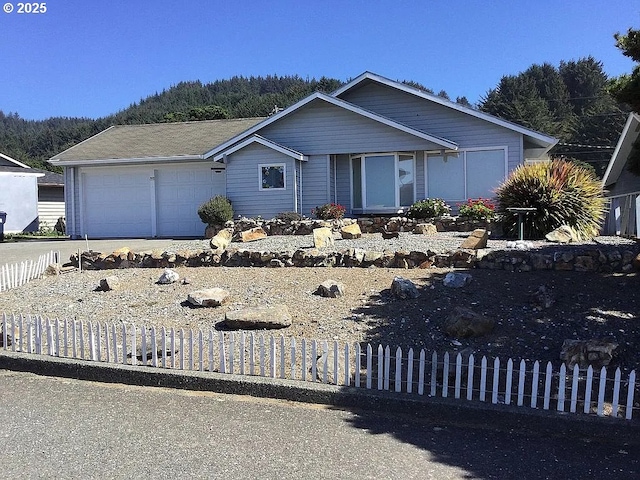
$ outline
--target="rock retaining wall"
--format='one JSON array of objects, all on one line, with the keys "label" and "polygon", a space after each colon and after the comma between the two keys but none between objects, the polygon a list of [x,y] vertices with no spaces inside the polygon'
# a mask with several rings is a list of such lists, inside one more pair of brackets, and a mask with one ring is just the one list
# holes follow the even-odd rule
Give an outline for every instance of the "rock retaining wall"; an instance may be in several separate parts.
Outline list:
[{"label": "rock retaining wall", "polygon": [[[352,249],[337,251],[323,251],[316,249],[304,249],[282,252],[266,252],[232,249],[217,254],[210,250],[194,250],[170,252],[155,251],[149,252],[135,252],[125,249],[109,254],[90,251],[81,254],[82,268],[96,270],[140,267],[145,268],[161,268],[181,266],[274,267],[350,267],[417,268],[443,267],[500,269],[512,271],[552,270],[564,271],[573,270],[583,272],[629,272],[640,268],[640,245],[628,246],[615,246],[571,247],[567,246],[549,247],[527,251],[505,250],[458,250],[444,254],[414,251],[388,251],[380,252]],[[78,255],[71,256],[72,265],[78,266]]]},{"label": "rock retaining wall", "polygon": [[237,234],[260,226],[269,235],[310,235],[315,228],[328,227],[335,231],[339,231],[343,227],[354,223],[358,223],[363,233],[378,233],[383,231],[394,232],[413,232],[417,225],[429,222],[434,224],[439,232],[454,231],[471,231],[478,228],[485,228],[492,231],[495,238],[499,226],[496,224],[473,220],[463,217],[442,217],[431,219],[413,219],[400,216],[395,217],[373,217],[347,218],[336,220],[311,220],[289,221],[274,219],[267,220],[250,218],[241,218],[235,221],[228,222],[223,226],[210,229],[207,235],[210,237],[223,228],[233,229],[233,233]]}]

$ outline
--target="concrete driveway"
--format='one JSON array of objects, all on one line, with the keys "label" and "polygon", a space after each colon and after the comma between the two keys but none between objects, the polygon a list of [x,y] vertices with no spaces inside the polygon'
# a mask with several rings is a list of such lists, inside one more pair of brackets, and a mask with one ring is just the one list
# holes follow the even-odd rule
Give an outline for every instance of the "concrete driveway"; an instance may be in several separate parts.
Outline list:
[{"label": "concrete driveway", "polygon": [[13,242],[0,242],[0,265],[15,263],[28,260],[37,260],[38,256],[52,251],[61,251],[61,263],[66,263],[72,254],[82,251],[92,250],[104,253],[109,253],[123,247],[127,247],[134,251],[164,250],[177,241],[173,239],[118,239],[96,240],[70,240],[40,240]]}]

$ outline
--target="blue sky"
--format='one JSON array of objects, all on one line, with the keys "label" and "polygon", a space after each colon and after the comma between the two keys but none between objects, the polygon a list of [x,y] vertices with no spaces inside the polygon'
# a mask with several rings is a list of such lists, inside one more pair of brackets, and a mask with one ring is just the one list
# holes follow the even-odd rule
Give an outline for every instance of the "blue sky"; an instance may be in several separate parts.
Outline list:
[{"label": "blue sky", "polygon": [[0,111],[17,113],[25,119],[40,119],[56,116],[78,116],[95,118],[117,112],[145,97],[185,80],[213,81],[237,75],[298,75],[311,78],[325,76],[346,80],[368,70],[395,80],[414,80],[436,91],[446,90],[452,98],[464,95],[474,104],[506,74],[517,74],[532,65],[547,62],[557,66],[561,60],[574,60],[591,55],[602,62],[609,77],[631,72],[634,64],[614,47],[613,33],[640,27],[640,2],[633,0],[465,0],[438,1],[368,0],[281,0],[47,0],[45,14],[17,14],[18,2],[10,1],[14,9],[11,13],[0,12]]}]

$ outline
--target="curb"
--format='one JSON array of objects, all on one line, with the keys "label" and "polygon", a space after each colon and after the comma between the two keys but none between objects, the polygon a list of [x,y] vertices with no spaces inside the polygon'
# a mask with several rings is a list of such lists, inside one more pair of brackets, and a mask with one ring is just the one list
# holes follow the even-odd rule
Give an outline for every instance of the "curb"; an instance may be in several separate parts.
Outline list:
[{"label": "curb", "polygon": [[441,425],[453,425],[461,427],[516,432],[547,437],[570,437],[605,443],[640,445],[640,421],[586,416],[552,411],[536,410],[525,407],[498,405],[437,397],[421,396],[309,382],[210,372],[169,370],[156,367],[123,365],[53,357],[44,357],[40,355],[0,351],[0,369],[97,382],[215,392],[225,394],[243,395],[333,406],[341,409],[402,414]]}]

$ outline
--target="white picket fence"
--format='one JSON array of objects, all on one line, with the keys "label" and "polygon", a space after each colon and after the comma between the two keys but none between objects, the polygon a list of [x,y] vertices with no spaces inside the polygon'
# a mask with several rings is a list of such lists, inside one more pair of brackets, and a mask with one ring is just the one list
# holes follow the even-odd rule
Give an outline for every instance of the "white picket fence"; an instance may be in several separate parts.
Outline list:
[{"label": "white picket fence", "polygon": [[34,279],[42,277],[47,267],[53,263],[59,263],[60,259],[60,251],[50,251],[50,252],[40,255],[36,261],[28,260],[13,264],[7,264],[0,266],[0,292],[21,286]]},{"label": "white picket fence", "polygon": [[72,320],[46,319],[40,316],[3,315],[2,344],[5,350],[79,359],[184,370],[194,370],[297,380],[388,391],[421,396],[440,397],[574,413],[594,414],[603,417],[633,418],[634,398],[637,387],[635,369],[623,377],[619,367],[610,375],[606,368],[579,370],[578,366],[568,370],[563,364],[557,369],[550,363],[532,362],[468,357],[432,352],[396,349],[380,345],[376,347],[303,340],[243,332],[229,332],[138,327],[132,324],[105,324]]}]

